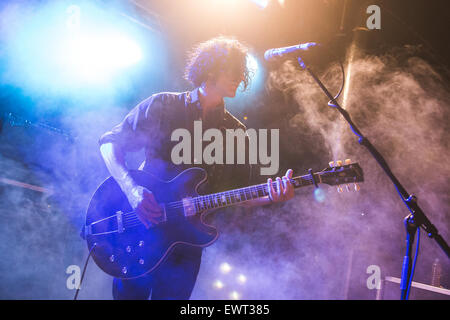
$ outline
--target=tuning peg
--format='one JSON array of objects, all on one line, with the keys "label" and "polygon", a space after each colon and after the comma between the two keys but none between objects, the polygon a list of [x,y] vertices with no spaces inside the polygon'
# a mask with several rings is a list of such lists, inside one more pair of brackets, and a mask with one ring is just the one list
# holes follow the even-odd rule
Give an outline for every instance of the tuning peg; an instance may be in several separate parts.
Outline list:
[{"label": "tuning peg", "polygon": [[355,191],[359,191],[360,190],[360,186],[356,183],[354,183],[354,189]]},{"label": "tuning peg", "polygon": [[343,189],[341,185],[338,185],[337,190],[338,193],[343,193]]},{"label": "tuning peg", "polygon": [[329,167],[331,167],[331,169],[334,165],[334,161],[330,161],[329,163]]},{"label": "tuning peg", "polygon": [[337,166],[342,166],[342,161],[341,160],[337,160],[336,163]]},{"label": "tuning peg", "polygon": [[346,164],[344,165],[348,165],[351,164],[351,160],[349,159],[345,159],[344,163]]}]

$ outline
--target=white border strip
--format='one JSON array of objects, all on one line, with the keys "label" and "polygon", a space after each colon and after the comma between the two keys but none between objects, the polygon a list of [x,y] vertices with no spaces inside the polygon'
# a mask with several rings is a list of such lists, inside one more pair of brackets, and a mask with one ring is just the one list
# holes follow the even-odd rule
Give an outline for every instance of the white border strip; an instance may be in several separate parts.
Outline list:
[{"label": "white border strip", "polygon": [[[443,288],[437,287],[430,285],[420,283],[412,281],[412,287],[414,287],[426,290],[431,291],[442,294],[450,296],[450,290]],[[401,280],[400,278],[386,276],[385,279],[387,281],[395,283],[400,284]]]}]

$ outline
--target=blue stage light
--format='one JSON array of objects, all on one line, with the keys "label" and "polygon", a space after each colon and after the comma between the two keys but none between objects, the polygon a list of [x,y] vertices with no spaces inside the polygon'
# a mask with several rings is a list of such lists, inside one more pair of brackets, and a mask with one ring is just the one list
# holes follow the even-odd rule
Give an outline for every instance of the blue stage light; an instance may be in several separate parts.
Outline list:
[{"label": "blue stage light", "polygon": [[258,61],[253,55],[249,54],[247,57],[247,67],[250,73],[251,79],[249,86],[246,91],[243,91],[244,87],[243,81],[238,88],[236,96],[237,98],[254,94],[260,87],[263,80],[263,70],[261,69]]},{"label": "blue stage light", "polygon": [[250,55],[247,56],[247,67],[250,71],[256,75],[258,71],[259,67],[258,62],[254,56],[250,54]]},{"label": "blue stage light", "polygon": [[321,203],[325,201],[326,197],[325,192],[320,188],[316,188],[314,191],[314,197],[315,201]]},{"label": "blue stage light", "polygon": [[241,83],[237,90],[235,98],[231,99],[226,98],[227,100],[227,106],[231,110],[239,115],[247,106],[255,104],[264,85],[265,71],[261,66],[257,58],[254,55],[250,54],[247,57],[247,66],[250,72],[251,79],[249,85],[245,91],[243,83]]},{"label": "blue stage light", "polygon": [[7,19],[18,21],[13,34],[11,30],[1,30],[0,39],[3,48],[2,63],[7,66],[1,76],[1,82],[15,85],[24,89],[28,92],[50,95],[74,95],[78,97],[91,94],[99,95],[103,93],[109,96],[118,92],[120,88],[129,88],[130,77],[148,76],[149,72],[159,72],[158,68],[162,68],[162,63],[155,63],[160,57],[153,53],[151,67],[142,65],[149,59],[148,54],[154,41],[154,35],[125,19],[120,17],[100,6],[87,1],[81,1],[79,5],[72,5],[63,1],[28,5],[24,3],[6,10]]}]

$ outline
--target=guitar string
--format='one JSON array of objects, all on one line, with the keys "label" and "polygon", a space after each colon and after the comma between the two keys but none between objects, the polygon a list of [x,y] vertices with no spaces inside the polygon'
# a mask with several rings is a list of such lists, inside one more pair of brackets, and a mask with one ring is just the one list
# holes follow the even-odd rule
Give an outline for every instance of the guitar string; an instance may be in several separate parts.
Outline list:
[{"label": "guitar string", "polygon": [[[263,191],[263,194],[268,193],[268,184],[259,184],[261,185],[250,186],[245,188],[237,189],[209,195],[200,195],[191,200],[194,205],[196,210],[202,211],[210,209],[216,208],[215,203],[220,207],[224,207],[230,205],[242,202],[242,193],[245,198],[244,202],[248,200],[245,192],[248,190],[252,201],[255,189],[258,197],[260,198],[259,191]],[[123,221],[124,227],[131,228],[144,225],[139,219],[134,211],[127,213],[123,214]],[[166,204],[166,208],[173,209],[184,207],[183,200],[172,202]],[[314,178],[302,176],[300,177],[292,178],[291,181],[295,183],[296,179],[300,180],[303,186],[303,181],[308,182],[308,186]],[[277,186],[277,181],[272,182],[272,186]],[[231,195],[235,200],[239,200],[237,202],[233,202]],[[222,201],[223,197],[225,197],[225,201]],[[222,203],[218,203],[219,198]],[[236,197],[237,194],[240,197]],[[225,206],[222,204],[225,202]],[[209,207],[210,203],[212,207]]]},{"label": "guitar string", "polygon": [[[243,202],[241,194],[245,197],[244,201],[248,201],[246,194],[248,189],[251,200],[253,199],[254,191],[256,191],[257,197],[260,198],[259,191],[263,191],[264,197],[268,192],[268,187],[267,183],[233,190],[207,195],[200,195],[190,200],[195,205],[195,210],[200,212],[208,209],[212,209],[216,208],[215,203],[220,207],[224,207],[238,203]],[[123,224],[125,228],[130,228],[144,225],[139,219],[135,211],[131,211],[123,214]],[[290,181],[295,184],[295,180],[299,180],[301,185],[303,186],[303,181],[308,182],[308,186],[313,181],[313,177],[307,176],[299,176],[301,177],[291,178]],[[184,207],[183,199],[180,201],[170,202],[166,204],[166,208],[171,209],[175,209]],[[272,186],[277,186],[277,182],[276,180],[272,182]],[[232,201],[232,195],[235,200],[239,200],[235,202]],[[218,202],[219,198],[222,203]],[[221,200],[225,197],[225,201]],[[222,205],[224,201],[226,205]],[[240,197],[236,197],[237,194]],[[212,207],[209,207],[210,203]]]},{"label": "guitar string", "polygon": [[[199,196],[191,200],[196,206],[200,204],[199,208],[206,207],[206,209],[210,209],[215,208],[214,204],[218,204],[217,199],[225,197],[227,201],[224,201],[227,205],[237,203],[230,200],[232,195],[234,199],[238,199],[234,196],[239,195],[239,200],[242,200],[241,193],[238,190],[234,191],[228,191],[211,195]],[[261,184],[254,187],[247,187],[250,192],[250,196],[255,193],[251,192],[256,190],[259,198],[259,191],[267,192],[268,189],[266,184]],[[175,209],[184,207],[183,201],[177,201],[166,204],[166,208],[171,209]],[[123,216],[125,219],[135,217],[136,214],[133,210],[132,212],[124,213]],[[243,191],[244,198],[246,195],[246,190],[238,189]],[[208,206],[211,202],[213,205],[211,208]],[[303,179],[310,181],[313,179]],[[243,201],[249,200],[248,198]]]},{"label": "guitar string", "polygon": [[[198,207],[202,210],[217,208],[214,204],[222,205],[218,203],[217,198],[223,198],[225,195],[226,201],[224,201],[227,205],[236,203],[231,200],[231,194],[236,199],[234,196],[238,193],[240,202],[242,202],[242,198],[240,194],[241,190],[246,198],[246,189],[250,190],[250,195],[255,194],[251,192],[256,190],[259,197],[258,191],[268,192],[268,188],[267,184],[261,184],[257,185],[248,187],[241,189],[227,191],[220,193],[202,196],[197,197],[193,199],[194,207],[200,204],[205,208]],[[140,222],[136,225],[142,224],[134,211],[123,214],[124,224],[127,223]],[[177,202],[168,203],[165,208],[174,209],[180,208],[184,206],[183,201],[175,201]],[[313,180],[310,178],[301,178],[309,182]],[[276,182],[272,182],[272,186],[276,186]],[[229,196],[230,202],[227,201],[227,194]],[[212,203],[212,207],[207,206]],[[249,199],[245,199],[244,201],[248,201]],[[128,225],[129,228],[133,226]]]},{"label": "guitar string", "polygon": [[[201,195],[194,198],[191,200],[196,204],[202,204],[206,201],[212,201],[215,203],[214,199],[220,199],[228,196],[231,202],[231,196],[239,195],[239,199],[242,199],[241,195],[242,193],[245,197],[248,191],[251,196],[255,192],[251,192],[256,190],[259,197],[259,191],[263,191],[267,193],[268,189],[266,184],[262,184],[260,185],[253,186],[231,191],[233,190],[213,194],[209,195]],[[166,208],[173,209],[184,207],[183,200],[179,201],[170,202],[166,204]],[[127,213],[125,213],[121,216],[125,217],[130,214],[136,213],[134,211]],[[276,186],[276,182],[272,184]]]},{"label": "guitar string", "polygon": [[[143,224],[134,212],[131,212],[132,215],[127,217],[127,218],[124,222],[124,227],[129,228],[137,227],[138,226],[142,226]],[[212,206],[214,207],[209,207],[207,206],[203,209],[201,209],[202,211],[208,209],[212,209],[216,207]],[[236,204],[232,202],[228,203],[229,202],[225,203],[228,205],[232,204]],[[216,203],[218,202],[214,202],[212,203]]]},{"label": "guitar string", "polygon": [[[207,195],[209,196],[201,196],[198,198],[193,200],[194,206],[198,206],[200,208],[199,204],[202,204],[202,207],[205,207],[205,209],[210,209],[215,208],[214,204],[220,204],[216,201],[214,201],[214,195]],[[129,213],[124,214],[125,218],[124,219],[124,223],[127,223],[135,221],[140,221],[135,212],[134,211]],[[166,205],[166,208],[173,209],[181,208],[184,206],[182,201],[177,201],[170,206]],[[225,201],[226,205],[235,204],[231,199],[231,193],[228,194],[228,199]],[[267,192],[267,185],[258,186],[257,191],[261,191]],[[214,205],[211,207],[207,206],[212,203]],[[239,200],[243,199],[239,196]],[[233,195],[236,195],[234,190]],[[178,205],[179,202],[182,205]],[[250,200],[247,199],[243,201]],[[203,199],[199,198],[203,197]],[[229,202],[227,201],[229,198]],[[232,198],[236,199],[235,197]],[[232,191],[227,191],[230,192]],[[205,204],[206,201],[206,206]]]}]

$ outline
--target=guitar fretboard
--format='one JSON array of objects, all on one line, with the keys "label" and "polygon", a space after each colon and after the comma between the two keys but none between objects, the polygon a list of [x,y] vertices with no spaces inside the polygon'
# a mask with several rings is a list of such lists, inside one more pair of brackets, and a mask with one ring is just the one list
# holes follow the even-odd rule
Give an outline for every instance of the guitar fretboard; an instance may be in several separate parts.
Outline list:
[{"label": "guitar fretboard", "polygon": [[[198,196],[192,199],[195,206],[196,211],[200,212],[204,210],[209,209],[225,207],[256,199],[265,197],[269,195],[268,187],[267,183],[255,185],[212,194]],[[291,178],[291,182],[295,189],[297,188],[314,184],[311,175],[306,175],[293,178]],[[319,181],[320,177],[316,172],[313,177]],[[275,180],[272,184],[276,191],[276,184]]]}]

